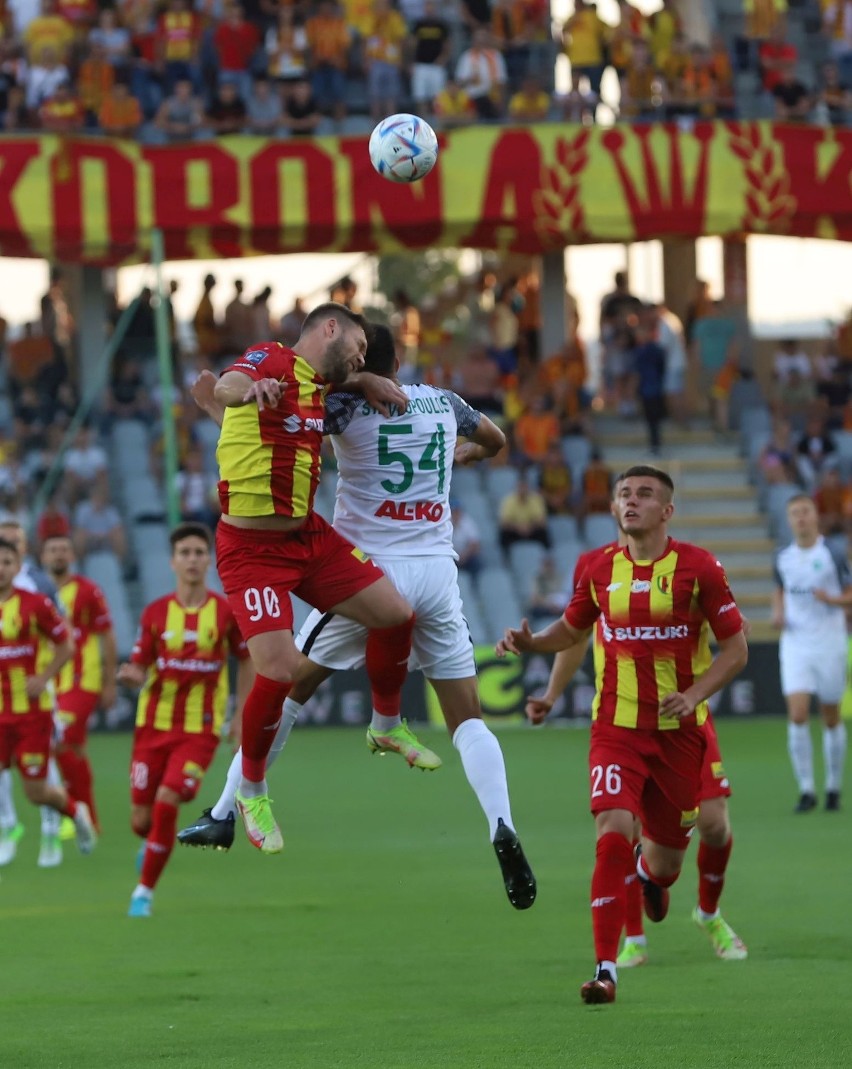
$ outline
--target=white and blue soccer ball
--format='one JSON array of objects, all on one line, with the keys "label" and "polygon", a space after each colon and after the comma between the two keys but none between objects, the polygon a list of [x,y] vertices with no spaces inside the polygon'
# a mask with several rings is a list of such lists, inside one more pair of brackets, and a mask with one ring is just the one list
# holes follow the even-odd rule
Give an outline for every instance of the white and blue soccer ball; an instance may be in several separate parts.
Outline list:
[{"label": "white and blue soccer ball", "polygon": [[436,135],[431,126],[421,118],[412,114],[398,113],[383,119],[372,132],[369,143],[369,154],[373,166],[380,175],[391,181],[399,183],[412,183],[425,177],[434,167],[438,154],[438,143]]}]

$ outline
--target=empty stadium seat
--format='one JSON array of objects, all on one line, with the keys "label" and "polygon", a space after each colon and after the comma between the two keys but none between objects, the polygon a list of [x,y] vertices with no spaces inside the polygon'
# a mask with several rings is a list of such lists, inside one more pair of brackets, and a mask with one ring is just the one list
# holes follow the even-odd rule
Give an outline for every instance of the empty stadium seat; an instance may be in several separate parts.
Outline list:
[{"label": "empty stadium seat", "polygon": [[490,636],[489,641],[496,641],[507,627],[517,627],[524,614],[520,603],[516,595],[512,579],[507,569],[497,566],[483,569],[478,580],[478,587],[486,624]]},{"label": "empty stadium seat", "polygon": [[584,540],[587,548],[595,548],[615,540],[618,534],[615,522],[609,514],[600,513],[587,516],[584,522]]},{"label": "empty stadium seat", "polygon": [[554,546],[579,541],[580,537],[576,518],[571,515],[555,515],[548,518],[548,528]]},{"label": "empty stadium seat", "polygon": [[517,485],[519,474],[516,468],[510,467],[490,467],[485,470],[485,485],[487,494],[492,503],[497,506],[501,500],[514,491]]},{"label": "empty stadium seat", "polygon": [[509,558],[511,569],[515,577],[517,590],[523,601],[527,600],[531,592],[534,580],[541,567],[543,559],[547,553],[544,547],[538,542],[525,541],[513,544],[509,550]]}]

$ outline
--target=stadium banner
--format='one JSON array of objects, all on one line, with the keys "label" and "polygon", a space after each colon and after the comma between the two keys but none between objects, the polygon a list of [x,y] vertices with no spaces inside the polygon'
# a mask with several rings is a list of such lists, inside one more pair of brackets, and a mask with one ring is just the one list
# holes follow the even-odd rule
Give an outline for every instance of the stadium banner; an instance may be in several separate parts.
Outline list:
[{"label": "stadium banner", "polygon": [[370,167],[366,137],[268,139],[227,137],[164,147],[96,137],[6,136],[0,139],[0,254],[111,266],[149,258],[152,227],[162,229],[169,260],[305,252],[388,252],[457,245],[535,254],[574,244],[757,233],[852,240],[852,132],[830,127],[749,122],[701,122],[585,127],[560,123],[469,128],[442,134],[438,167],[426,180],[410,185],[388,183]]}]

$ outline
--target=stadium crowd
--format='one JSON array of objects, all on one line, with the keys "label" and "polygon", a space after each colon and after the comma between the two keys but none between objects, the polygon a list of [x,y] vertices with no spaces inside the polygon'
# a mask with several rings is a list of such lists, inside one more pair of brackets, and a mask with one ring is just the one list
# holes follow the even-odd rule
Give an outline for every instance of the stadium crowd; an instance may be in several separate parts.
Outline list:
[{"label": "stadium crowd", "polygon": [[[127,0],[110,5],[88,0],[41,0],[40,6],[11,0],[0,8],[0,122],[4,131],[84,132],[168,142],[240,133],[268,136],[299,136],[350,129],[349,116],[376,118],[409,107],[445,128],[485,121],[594,121],[602,101],[608,116],[623,120],[730,118],[739,115],[739,74],[754,80],[748,114],[836,124],[846,122],[852,85],[852,19],[848,2],[823,0],[823,19],[804,23],[812,55],[802,56],[786,29],[787,0],[745,0],[746,20],[741,34],[713,32],[690,38],[672,0],[648,16],[622,1],[613,25],[601,18],[594,3],[578,0],[564,26],[553,21],[547,0],[396,0],[245,0],[244,4],[222,0]],[[554,60],[562,52],[570,62],[571,86],[565,95],[554,91]],[[602,79],[608,67],[617,74],[612,99],[601,100]],[[802,79],[803,61],[824,58],[818,78]]]}]

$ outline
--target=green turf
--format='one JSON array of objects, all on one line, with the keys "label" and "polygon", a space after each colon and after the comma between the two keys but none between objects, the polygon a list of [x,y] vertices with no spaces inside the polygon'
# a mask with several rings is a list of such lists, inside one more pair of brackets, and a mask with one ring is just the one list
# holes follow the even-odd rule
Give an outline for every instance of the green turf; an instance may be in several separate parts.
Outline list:
[{"label": "green turf", "polygon": [[[501,735],[513,790],[516,821],[539,880],[539,900],[531,911],[518,914],[506,902],[482,817],[445,735],[427,734],[447,763],[437,774],[409,771],[400,759],[370,757],[358,731],[322,730],[297,732],[272,780],[287,847],[282,856],[263,858],[241,836],[229,855],[177,849],[161,883],[151,921],[125,918],[137,846],[127,827],[127,737],[95,738],[92,744],[105,829],[97,854],[84,860],[69,846],[61,869],[38,870],[34,811],[26,812],[28,835],[0,883],[0,1065],[5,1069],[274,1069],[415,1069],[531,1069],[841,1067],[852,1062],[849,814],[791,815],[795,792],[787,761],[783,721],[722,723],[719,734],[736,792],[732,806],[736,843],[723,905],[726,916],[750,947],[747,963],[720,963],[689,919],[696,887],[694,857],[690,855],[666,922],[651,932],[651,965],[623,973],[615,1006],[584,1007],[577,992],[593,966],[588,903],[594,832],[586,811],[585,732],[507,730]],[[202,798],[209,805],[219,785],[213,774]]]}]

